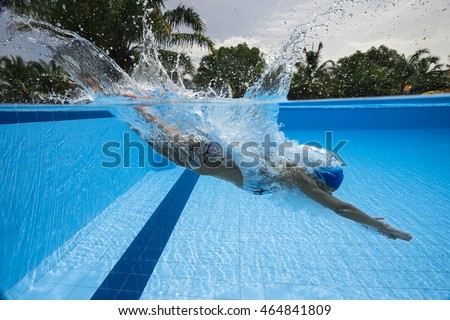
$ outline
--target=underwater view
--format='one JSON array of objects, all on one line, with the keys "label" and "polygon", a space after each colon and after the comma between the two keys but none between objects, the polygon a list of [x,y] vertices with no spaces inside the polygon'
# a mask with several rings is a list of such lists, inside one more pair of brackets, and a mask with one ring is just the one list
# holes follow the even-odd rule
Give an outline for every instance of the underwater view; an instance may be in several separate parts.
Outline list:
[{"label": "underwater view", "polygon": [[[265,61],[261,52],[251,56],[247,44],[238,47],[250,55],[225,59],[233,50],[211,49],[214,43],[201,32],[202,27],[180,15],[181,10],[164,8],[163,1],[113,1],[127,26],[113,25],[111,30],[103,29],[102,4],[88,15],[101,36],[89,34],[75,18],[65,23],[31,14],[13,0],[0,13],[2,29],[0,71],[0,157],[1,172],[0,211],[0,300],[448,300],[450,296],[449,196],[450,122],[449,68],[423,50],[408,58],[382,46],[341,60],[319,63],[322,33],[338,35],[357,10],[368,10],[373,18],[400,7],[412,8],[419,17],[424,1],[322,1],[325,5],[289,30],[289,37]],[[196,73],[189,77],[185,51],[173,49],[182,42],[197,43],[213,53],[201,59]],[[26,67],[31,55],[41,60],[34,68],[52,68],[59,80],[41,72],[33,83],[14,81]],[[79,17],[87,8],[56,0],[59,17]],[[101,39],[128,36],[134,40],[120,47],[108,47]],[[164,30],[155,27],[163,16],[173,31],[172,38],[163,40]],[[190,39],[181,24],[189,20],[196,36]],[[344,71],[354,64],[368,67],[363,71]],[[142,14],[128,21],[126,17],[131,8]],[[370,66],[373,56],[383,57],[379,66]],[[245,70],[241,78],[227,69]],[[49,94],[42,89],[46,82],[52,89]],[[248,61],[255,63],[250,71],[245,68]],[[382,77],[383,66],[393,65]],[[440,16],[449,13],[439,7]]]}]

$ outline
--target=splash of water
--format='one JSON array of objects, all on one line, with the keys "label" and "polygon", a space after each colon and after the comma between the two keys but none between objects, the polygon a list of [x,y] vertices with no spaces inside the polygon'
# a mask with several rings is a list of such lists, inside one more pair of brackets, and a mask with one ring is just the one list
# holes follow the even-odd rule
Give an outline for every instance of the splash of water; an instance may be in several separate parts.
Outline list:
[{"label": "splash of water", "polygon": [[321,13],[316,13],[305,23],[298,25],[293,31],[286,42],[282,46],[274,55],[276,58],[269,63],[259,80],[252,86],[247,91],[244,97],[249,99],[268,100],[281,100],[286,99],[290,86],[296,62],[305,62],[301,52],[309,46],[308,41],[313,39],[317,36],[313,33],[320,28],[327,28],[329,22],[336,16],[338,21],[344,17],[344,3],[349,2],[354,4],[355,0],[336,0],[328,9]]},{"label": "splash of water", "polygon": [[[75,81],[79,84],[95,99],[99,100],[103,96],[122,96],[132,94],[153,96],[150,100],[140,100],[139,104],[152,106],[151,113],[163,121],[166,126],[176,128],[180,134],[197,134],[208,137],[224,146],[237,142],[256,142],[255,146],[250,149],[252,153],[276,162],[280,156],[275,149],[268,156],[262,143],[269,133],[271,142],[277,147],[287,140],[277,124],[278,105],[276,101],[286,99],[295,63],[301,60],[301,52],[314,29],[325,26],[331,15],[342,11],[343,0],[337,2],[324,13],[316,16],[309,22],[298,26],[280,50],[280,54],[268,66],[257,83],[250,88],[243,99],[234,100],[217,98],[205,101],[205,95],[195,94],[173,83],[158,58],[157,47],[149,25],[144,22],[143,49],[140,59],[131,76],[126,73],[100,49],[90,42],[73,32],[61,29],[46,23],[29,19],[17,18],[11,23],[11,27],[21,34],[26,34],[29,40],[43,45],[50,50],[53,59],[60,63]],[[120,100],[126,107],[117,107],[112,110],[121,119],[127,123],[147,141],[156,140],[163,134],[156,126],[149,125],[128,101]],[[252,177],[257,176],[262,164],[249,168],[242,168],[244,176]],[[301,146],[295,141],[285,157],[301,150]],[[245,160],[245,156],[238,152],[234,156],[235,161]],[[313,156],[319,159],[327,156],[317,150]],[[146,11],[143,21],[147,21],[150,11]],[[115,99],[110,97],[103,103],[110,103]]]}]

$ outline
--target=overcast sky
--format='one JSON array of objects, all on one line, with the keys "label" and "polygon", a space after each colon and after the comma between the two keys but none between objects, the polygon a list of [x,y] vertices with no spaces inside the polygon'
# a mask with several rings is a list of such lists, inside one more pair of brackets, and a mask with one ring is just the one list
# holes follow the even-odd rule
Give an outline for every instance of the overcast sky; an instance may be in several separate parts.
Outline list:
[{"label": "overcast sky", "polygon": [[[385,45],[409,56],[419,49],[428,48],[432,54],[441,57],[441,63],[449,64],[450,51],[450,0],[343,0],[344,13],[318,17],[321,23],[329,21],[328,28],[314,28],[308,35],[318,35],[304,44],[314,44],[316,49],[319,41],[324,43],[322,54],[324,61],[328,59],[336,60],[359,50],[364,51],[373,46]],[[233,46],[243,42],[261,49],[270,58],[283,43],[288,40],[296,26],[310,22],[314,15],[323,14],[336,0],[165,0],[167,8],[173,8],[181,3],[194,8],[205,21],[207,26],[207,35],[215,42],[216,46]],[[8,42],[1,41],[10,36],[5,31],[7,18],[4,14],[0,19],[0,54],[9,54],[12,47],[23,47],[18,41]],[[186,52],[194,56],[194,61],[198,62],[202,56],[207,54],[206,50],[194,49]],[[27,53],[45,55],[42,48]],[[26,55],[22,49],[21,54]]]},{"label": "overcast sky", "polygon": [[[323,58],[334,60],[353,53],[357,50],[365,51],[371,47],[383,44],[408,56],[422,48],[430,48],[431,54],[441,57],[441,63],[449,63],[450,47],[450,0],[356,0],[352,1],[346,0],[343,5],[345,11],[343,15],[329,15],[321,20],[330,20],[327,31],[323,28],[315,28],[318,35],[317,40],[312,40],[317,45],[320,39],[324,45]],[[166,0],[166,8],[172,8],[180,4],[193,7],[205,21],[207,26],[207,35],[219,46],[232,46],[245,41],[251,46],[259,47],[266,54],[275,52],[287,39],[296,26],[310,21],[313,16],[324,12],[334,4],[334,0]],[[205,51],[193,50],[192,54],[199,56],[206,55]]]}]

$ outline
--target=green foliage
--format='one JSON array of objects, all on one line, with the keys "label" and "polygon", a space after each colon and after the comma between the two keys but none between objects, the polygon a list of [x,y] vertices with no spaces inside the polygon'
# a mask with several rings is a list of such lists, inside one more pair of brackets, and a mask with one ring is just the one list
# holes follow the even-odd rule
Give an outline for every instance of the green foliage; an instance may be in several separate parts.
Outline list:
[{"label": "green foliage", "polygon": [[348,57],[343,58],[339,60],[335,69],[335,80],[338,84],[338,92],[339,96],[348,97],[385,96],[399,93],[398,76],[395,71],[395,66],[398,55],[394,50],[390,50],[383,46],[377,48],[372,48],[365,53],[358,51],[354,54]]},{"label": "green foliage", "polygon": [[197,73],[194,77],[194,84],[201,88],[205,88],[209,87],[216,88],[222,87],[225,83],[231,87],[234,98],[242,97],[245,93],[248,87],[252,85],[260,76],[265,65],[265,62],[259,49],[257,48],[249,48],[245,42],[234,47],[222,47],[212,54],[203,57],[198,68]]},{"label": "green foliage", "polygon": [[173,82],[178,84],[184,87],[184,82],[187,75],[193,75],[195,72],[195,68],[189,56],[185,54],[175,52],[167,50],[159,50],[159,59]]},{"label": "green foliage", "polygon": [[[29,14],[38,19],[44,20],[56,26],[73,31],[92,42],[103,50],[127,72],[131,71],[142,47],[144,32],[143,18],[146,17],[148,23],[151,27],[155,42],[164,48],[171,46],[188,46],[199,45],[211,50],[215,47],[211,40],[204,35],[205,27],[204,22],[194,10],[181,5],[174,9],[163,12],[164,0],[149,0],[145,1],[133,0],[75,0],[71,1],[63,0],[6,0],[6,5],[23,14]],[[183,25],[193,30],[193,33],[180,33],[176,30]],[[146,10],[151,14],[145,15]]]},{"label": "green foliage", "polygon": [[320,64],[320,51],[323,45],[319,44],[318,51],[304,51],[305,60],[296,65],[297,69],[293,76],[291,87],[288,97],[290,99],[307,99],[341,97],[354,97],[383,96],[403,94],[408,92],[418,94],[433,90],[443,90],[450,87],[450,80],[447,74],[449,70],[443,70],[438,58],[433,56],[429,56],[429,51],[425,49],[418,50],[415,54],[407,58],[396,51],[383,46],[377,48],[373,47],[365,52],[358,51],[350,56],[339,59],[337,63],[330,61]]},{"label": "green foliage", "polygon": [[53,61],[47,63],[42,60],[38,62],[34,61],[25,62],[21,57],[0,57],[0,103],[10,102],[15,103],[34,103],[51,102],[54,96],[64,96],[73,86],[64,70]]},{"label": "green foliage", "polygon": [[325,98],[332,97],[334,90],[334,82],[331,74],[331,70],[334,66],[334,61],[329,60],[321,64],[320,61],[321,54],[320,52],[323,46],[320,42],[317,51],[303,49],[304,61],[300,62],[296,64],[296,71],[293,76],[290,90],[288,94],[288,99],[304,99]]}]

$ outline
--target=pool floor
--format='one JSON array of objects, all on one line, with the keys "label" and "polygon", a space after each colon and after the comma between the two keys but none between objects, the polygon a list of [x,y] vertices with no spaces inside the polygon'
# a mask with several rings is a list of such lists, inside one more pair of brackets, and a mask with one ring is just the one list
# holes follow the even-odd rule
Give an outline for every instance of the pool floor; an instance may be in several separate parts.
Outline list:
[{"label": "pool floor", "polygon": [[[450,291],[450,255],[448,179],[449,130],[410,132],[370,131],[357,133],[337,132],[335,139],[350,139],[342,154],[348,164],[343,185],[335,195],[364,209],[371,208],[370,214],[385,217],[388,223],[412,233],[415,238],[410,242],[390,240],[353,222],[342,218],[312,202],[297,192],[283,192],[260,196],[239,189],[226,182],[203,176],[198,179],[187,202],[180,209],[181,214],[154,264],[144,263],[149,269],[135,267],[144,256],[129,256],[126,252],[185,170],[179,168],[152,172],[120,197],[83,229],[62,248],[10,289],[7,294],[14,299],[91,299],[106,282],[114,292],[146,299],[448,299]],[[139,281],[139,292],[132,286],[105,281],[111,273]],[[129,258],[130,270],[117,270],[118,261]],[[306,135],[308,139],[319,139],[323,133],[313,132]],[[288,136],[299,138],[299,132],[287,132]]]}]

